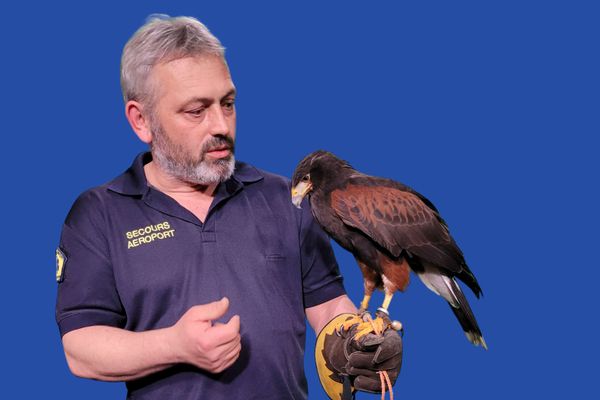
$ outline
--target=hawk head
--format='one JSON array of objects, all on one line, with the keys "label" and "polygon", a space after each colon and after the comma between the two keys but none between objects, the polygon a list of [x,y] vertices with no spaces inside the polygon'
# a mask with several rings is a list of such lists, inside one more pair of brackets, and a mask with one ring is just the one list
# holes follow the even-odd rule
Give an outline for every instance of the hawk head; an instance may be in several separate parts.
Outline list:
[{"label": "hawk head", "polygon": [[295,206],[299,208],[304,197],[312,192],[323,190],[337,186],[348,174],[344,172],[353,172],[352,167],[345,161],[338,158],[331,153],[323,150],[318,150],[308,155],[297,165],[292,178],[292,201]]}]

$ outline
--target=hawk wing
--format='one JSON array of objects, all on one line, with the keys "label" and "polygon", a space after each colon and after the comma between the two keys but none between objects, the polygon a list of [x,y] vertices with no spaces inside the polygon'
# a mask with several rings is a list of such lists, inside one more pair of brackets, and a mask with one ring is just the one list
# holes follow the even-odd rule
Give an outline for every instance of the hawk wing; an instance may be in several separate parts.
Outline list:
[{"label": "hawk wing", "polygon": [[397,257],[405,250],[456,274],[460,274],[466,266],[462,253],[451,237],[445,224],[431,203],[415,192],[401,189],[396,182],[369,177],[351,180],[343,189],[337,189],[331,192],[331,204],[334,211],[345,224],[359,230],[389,252],[392,256]]}]

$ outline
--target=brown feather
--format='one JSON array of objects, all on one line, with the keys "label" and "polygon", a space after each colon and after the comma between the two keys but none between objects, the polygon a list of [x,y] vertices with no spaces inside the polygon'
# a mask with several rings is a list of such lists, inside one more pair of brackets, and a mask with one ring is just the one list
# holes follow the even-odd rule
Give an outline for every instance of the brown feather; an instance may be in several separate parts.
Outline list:
[{"label": "brown feather", "polygon": [[375,289],[380,289],[383,287],[383,283],[379,274],[372,268],[371,268],[361,261],[356,259],[362,273],[364,282],[364,290],[366,295],[371,295]]},{"label": "brown feather", "polygon": [[464,262],[464,258],[443,224],[439,220],[436,212],[430,208],[417,196],[410,192],[387,186],[347,184],[343,189],[336,189],[331,192],[331,206],[343,223],[361,231],[389,253],[394,258],[400,257],[404,249],[431,260],[436,264],[448,269],[454,273],[461,273]]},{"label": "brown feather", "polygon": [[398,260],[393,260],[381,253],[379,261],[383,271],[383,274],[388,282],[384,281],[384,286],[386,293],[392,294],[397,290],[405,291],[410,281],[410,268],[407,262],[403,257]]}]

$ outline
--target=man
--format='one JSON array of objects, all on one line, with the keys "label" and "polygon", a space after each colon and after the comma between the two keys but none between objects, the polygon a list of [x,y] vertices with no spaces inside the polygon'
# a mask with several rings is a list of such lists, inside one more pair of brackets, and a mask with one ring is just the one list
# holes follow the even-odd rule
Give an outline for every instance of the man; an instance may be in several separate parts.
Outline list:
[{"label": "man", "polygon": [[181,17],[152,19],[135,33],[122,51],[121,78],[126,117],[138,137],[150,146],[151,152],[139,155],[124,174],[104,185],[83,193],[75,202],[65,222],[57,254],[58,270],[57,318],[69,367],[75,375],[99,380],[127,382],[129,399],[307,398],[307,391],[303,368],[305,316],[317,333],[338,314],[357,312],[346,295],[328,239],[312,217],[308,205],[299,211],[291,205],[288,180],[234,161],[236,117],[235,90],[220,42],[196,19]]}]

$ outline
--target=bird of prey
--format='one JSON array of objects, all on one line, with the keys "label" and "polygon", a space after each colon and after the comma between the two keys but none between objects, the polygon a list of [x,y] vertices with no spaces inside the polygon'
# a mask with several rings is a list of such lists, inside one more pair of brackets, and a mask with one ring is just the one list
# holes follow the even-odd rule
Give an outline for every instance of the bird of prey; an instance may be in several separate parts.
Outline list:
[{"label": "bird of prey", "polygon": [[360,305],[359,313],[365,313],[374,289],[382,289],[385,294],[383,304],[378,313],[379,328],[363,329],[361,335],[372,331],[381,332],[385,316],[393,295],[398,290],[404,291],[409,283],[409,274],[411,269],[429,289],[446,300],[457,318],[469,341],[488,349],[483,336],[465,296],[457,283],[456,278],[465,283],[478,298],[482,292],[477,280],[467,265],[463,254],[450,234],[447,226],[434,205],[426,198],[411,188],[393,180],[366,175],[355,170],[346,162],[329,152],[319,150],[308,155],[297,166],[292,179],[292,202],[299,208],[303,198],[308,195],[313,215],[326,232],[341,246],[353,254],[361,270],[364,280],[364,297]]}]

